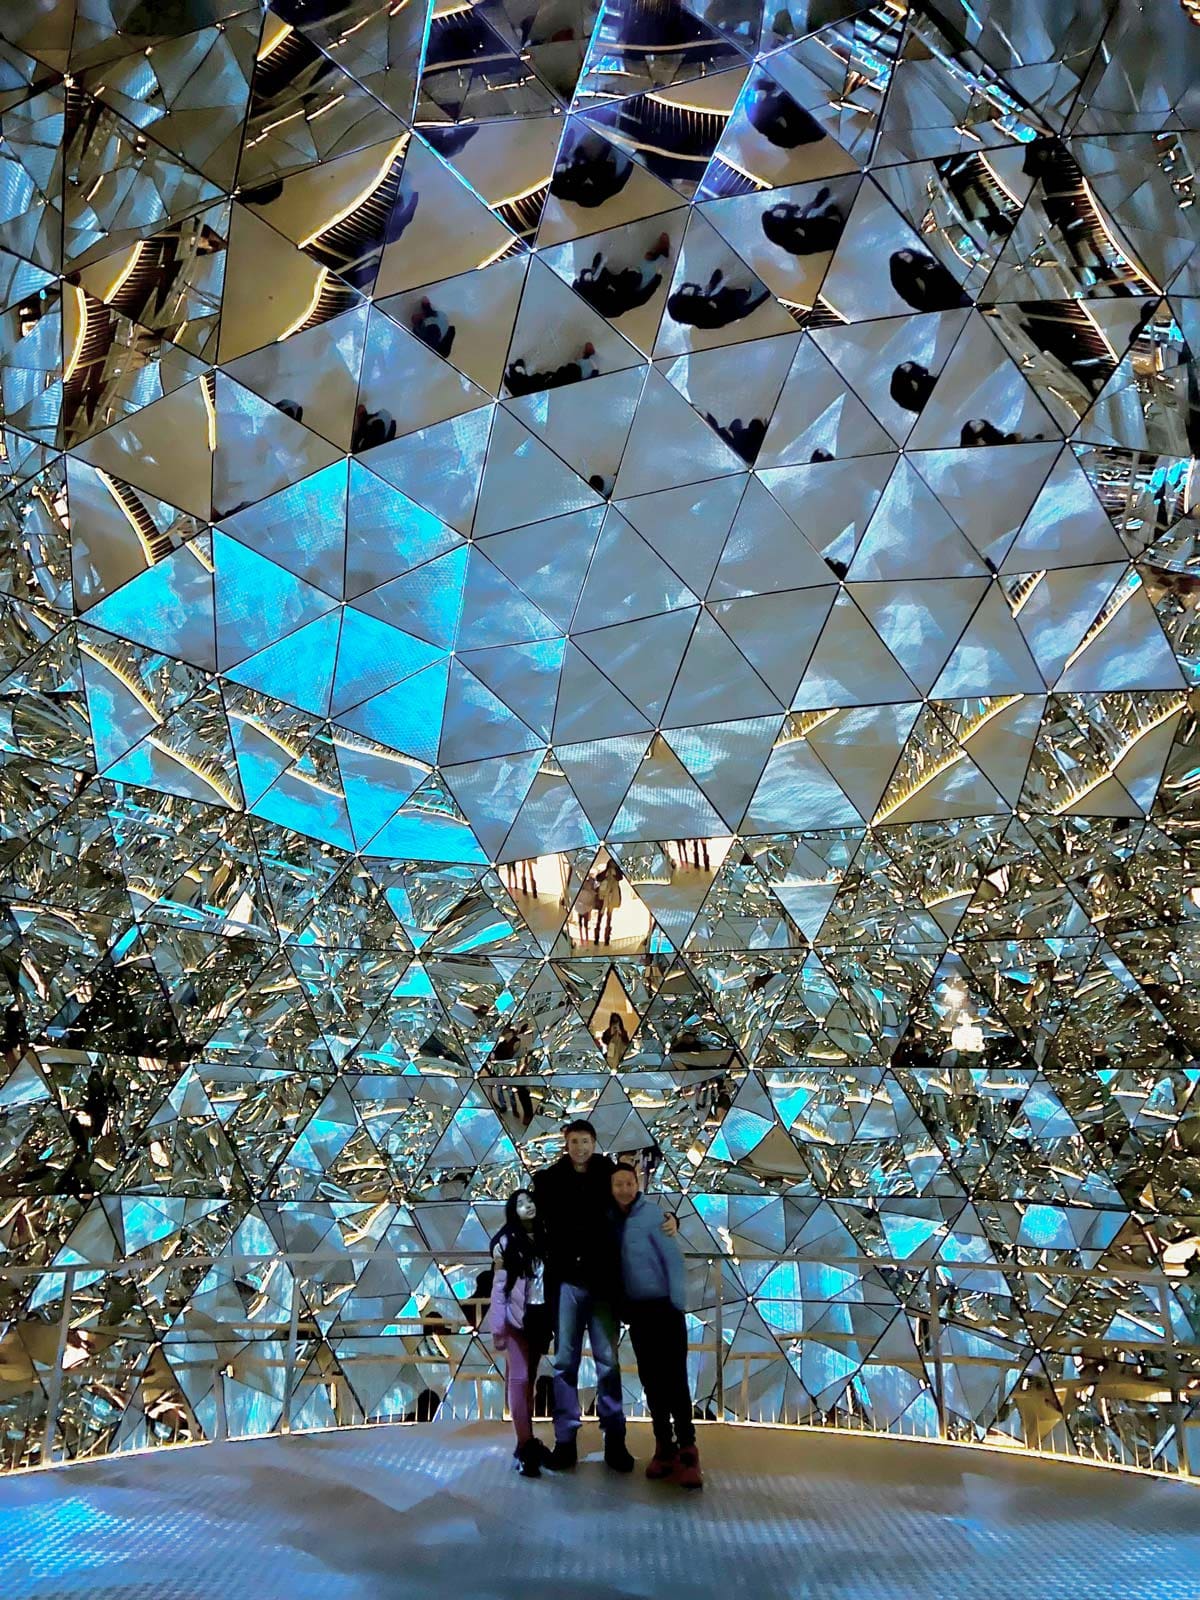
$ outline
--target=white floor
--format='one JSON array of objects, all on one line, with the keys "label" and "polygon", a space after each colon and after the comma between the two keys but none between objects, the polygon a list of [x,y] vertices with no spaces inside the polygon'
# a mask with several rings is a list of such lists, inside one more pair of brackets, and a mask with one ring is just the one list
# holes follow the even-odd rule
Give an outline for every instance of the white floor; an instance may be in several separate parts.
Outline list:
[{"label": "white floor", "polygon": [[[686,1600],[827,1600],[1196,1600],[1200,1593],[1200,1488],[1094,1470],[876,1439],[709,1427],[700,1430],[707,1484],[701,1495],[612,1474],[603,1467],[594,1429],[584,1434],[586,1457],[573,1475],[526,1482],[510,1471],[511,1434],[496,1424],[433,1424],[205,1446],[0,1479],[0,1595],[5,1600],[236,1600],[602,1600],[663,1595]],[[630,1444],[643,1460],[649,1451],[645,1429],[634,1428]]]}]

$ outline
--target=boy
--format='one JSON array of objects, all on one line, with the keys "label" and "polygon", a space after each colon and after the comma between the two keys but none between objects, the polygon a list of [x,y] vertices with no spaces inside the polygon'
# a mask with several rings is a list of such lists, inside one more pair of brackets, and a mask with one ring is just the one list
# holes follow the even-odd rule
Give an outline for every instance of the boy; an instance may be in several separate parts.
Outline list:
[{"label": "boy", "polygon": [[655,1481],[672,1475],[680,1486],[691,1489],[703,1486],[687,1370],[686,1277],[682,1253],[675,1237],[664,1236],[662,1215],[657,1205],[640,1194],[637,1170],[625,1161],[612,1170],[611,1185],[618,1221],[624,1310],[655,1435],[656,1449],[645,1476]]}]

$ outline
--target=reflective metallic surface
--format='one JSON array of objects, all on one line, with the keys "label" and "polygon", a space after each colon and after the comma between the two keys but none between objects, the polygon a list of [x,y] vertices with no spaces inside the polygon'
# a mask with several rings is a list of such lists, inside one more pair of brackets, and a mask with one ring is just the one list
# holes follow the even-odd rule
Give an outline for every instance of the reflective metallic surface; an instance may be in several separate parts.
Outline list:
[{"label": "reflective metallic surface", "polygon": [[1200,752],[1200,25],[1177,0],[828,3],[289,0],[132,6],[10,0],[0,22],[0,1005],[0,1453],[6,1466],[233,1433],[495,1405],[500,1383],[468,1302],[505,1193],[555,1152],[563,1118],[585,1114],[679,1206],[713,1413],[985,1439],[1192,1471],[1199,1390],[1200,878],[1196,826]]}]

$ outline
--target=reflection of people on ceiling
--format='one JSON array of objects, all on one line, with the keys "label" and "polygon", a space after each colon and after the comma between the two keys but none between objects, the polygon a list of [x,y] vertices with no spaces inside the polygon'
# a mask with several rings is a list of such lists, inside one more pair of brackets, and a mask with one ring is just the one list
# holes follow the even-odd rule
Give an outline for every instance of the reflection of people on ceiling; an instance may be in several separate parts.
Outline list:
[{"label": "reflection of people on ceiling", "polygon": [[385,411],[369,411],[361,403],[356,407],[351,442],[352,453],[357,453],[377,446],[395,439],[397,435],[397,422]]},{"label": "reflection of people on ceiling", "polygon": [[722,439],[749,465],[753,464],[762,446],[767,428],[767,420],[762,418],[752,418],[745,422],[740,416],[726,425],[721,425],[711,413],[705,412],[705,418]]},{"label": "reflection of people on ceiling", "polygon": [[1021,443],[1044,438],[1042,434],[1028,436],[1018,432],[1006,432],[985,418],[981,419],[968,419],[962,426],[960,433],[960,446],[966,448]]},{"label": "reflection of people on ceiling", "polygon": [[444,314],[435,309],[428,297],[423,297],[410,319],[413,332],[427,347],[443,358],[449,357],[456,334],[456,326],[450,323]]},{"label": "reflection of people on ceiling", "polygon": [[[697,870],[711,870],[707,840],[701,839],[692,840],[679,839],[672,841],[679,855],[679,865],[685,868],[692,866]],[[689,846],[691,851],[692,858],[689,862]]]},{"label": "reflection of people on ceiling", "polygon": [[390,213],[383,243],[388,244],[396,242],[402,235],[413,219],[419,202],[419,194],[414,190],[410,192],[402,189]]},{"label": "reflection of people on ceiling", "polygon": [[[575,908],[579,933],[579,943],[598,942],[601,902],[596,882],[593,877],[589,876],[585,879],[577,898]],[[594,912],[596,920],[595,936],[590,933],[591,919]]]},{"label": "reflection of people on ceiling", "polygon": [[631,158],[591,131],[580,133],[577,125],[575,135],[570,145],[569,153],[564,149],[551,179],[550,192],[556,199],[588,209],[597,208],[620,192],[628,181],[634,165]]},{"label": "reflection of people on ceiling", "polygon": [[627,267],[614,271],[608,267],[601,252],[597,251],[593,256],[590,266],[582,270],[573,281],[572,288],[594,309],[606,318],[615,319],[645,305],[662,283],[662,273],[654,267],[655,262],[670,255],[670,239],[664,231],[650,250],[646,252],[643,265]]},{"label": "reflection of people on ceiling", "polygon": [[607,1025],[600,1036],[600,1043],[604,1046],[606,1062],[610,1069],[616,1069],[628,1050],[630,1039],[621,1015],[612,1011]]},{"label": "reflection of people on ceiling", "polygon": [[[600,913],[597,917],[597,942],[611,943],[613,914],[620,907],[622,899],[621,883],[623,875],[615,862],[610,859],[596,879],[596,886],[601,908]],[[603,940],[600,939],[600,924],[603,919],[605,926]]]},{"label": "reflection of people on ceiling", "polygon": [[909,248],[894,251],[890,258],[889,267],[892,286],[899,297],[919,312],[932,312],[967,307],[971,302],[947,268],[926,252]]},{"label": "reflection of people on ceiling", "polygon": [[497,1061],[519,1062],[525,1059],[532,1051],[536,1038],[533,1026],[528,1018],[522,1018],[517,1026],[505,1025],[500,1031],[493,1052],[493,1059]]},{"label": "reflection of people on ceiling", "polygon": [[507,885],[512,893],[536,897],[538,892],[536,877],[536,859],[516,861],[504,864],[503,869]]},{"label": "reflection of people on ceiling", "polygon": [[[524,1083],[498,1082],[493,1079],[481,1079],[481,1085],[489,1102],[506,1123],[521,1129],[527,1129],[533,1122],[538,1110],[532,1090]],[[499,1057],[496,1051],[492,1059]]]},{"label": "reflection of people on ceiling", "polygon": [[594,345],[590,341],[583,346],[579,357],[558,367],[539,372],[528,373],[524,357],[512,362],[505,370],[505,383],[512,396],[520,396],[594,377],[598,374]]},{"label": "reflection of people on ceiling", "polygon": [[686,282],[668,297],[667,305],[668,313],[676,322],[706,329],[718,329],[745,318],[769,298],[769,291],[763,286],[758,293],[752,287],[735,287],[725,283],[723,270],[716,269],[704,287],[694,282]]},{"label": "reflection of people on ceiling", "polygon": [[845,226],[845,214],[826,184],[808,203],[782,202],[764,211],[761,220],[762,230],[768,241],[790,254],[800,256],[834,251]]},{"label": "reflection of people on ceiling", "polygon": [[792,149],[819,141],[826,136],[819,122],[768,76],[761,75],[751,88],[746,108],[748,118],[753,127],[772,144],[783,149]]},{"label": "reflection of people on ceiling", "polygon": [[897,366],[892,372],[889,389],[892,400],[903,409],[920,414],[936,386],[936,378],[922,365],[914,361],[905,361]]}]

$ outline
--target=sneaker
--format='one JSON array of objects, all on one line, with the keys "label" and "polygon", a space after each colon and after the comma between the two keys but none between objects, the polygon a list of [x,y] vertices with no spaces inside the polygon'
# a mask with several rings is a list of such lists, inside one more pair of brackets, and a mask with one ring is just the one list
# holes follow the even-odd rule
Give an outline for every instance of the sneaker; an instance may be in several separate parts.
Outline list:
[{"label": "sneaker", "polygon": [[574,1469],[577,1463],[577,1446],[575,1438],[567,1440],[557,1440],[546,1464],[551,1470],[561,1471]]},{"label": "sneaker", "polygon": [[605,1434],[604,1453],[604,1462],[609,1468],[620,1473],[630,1473],[636,1463],[626,1447],[624,1434],[613,1431]]},{"label": "sneaker", "polygon": [[703,1485],[698,1448],[694,1445],[679,1449],[675,1472],[675,1481],[681,1487],[688,1489],[700,1489]]},{"label": "sneaker", "polygon": [[677,1449],[673,1442],[656,1443],[655,1452],[645,1471],[646,1478],[655,1481],[671,1477],[675,1471],[677,1459]]},{"label": "sneaker", "polygon": [[518,1449],[517,1461],[518,1469],[521,1476],[529,1478],[538,1478],[541,1474],[536,1440],[529,1440]]}]

